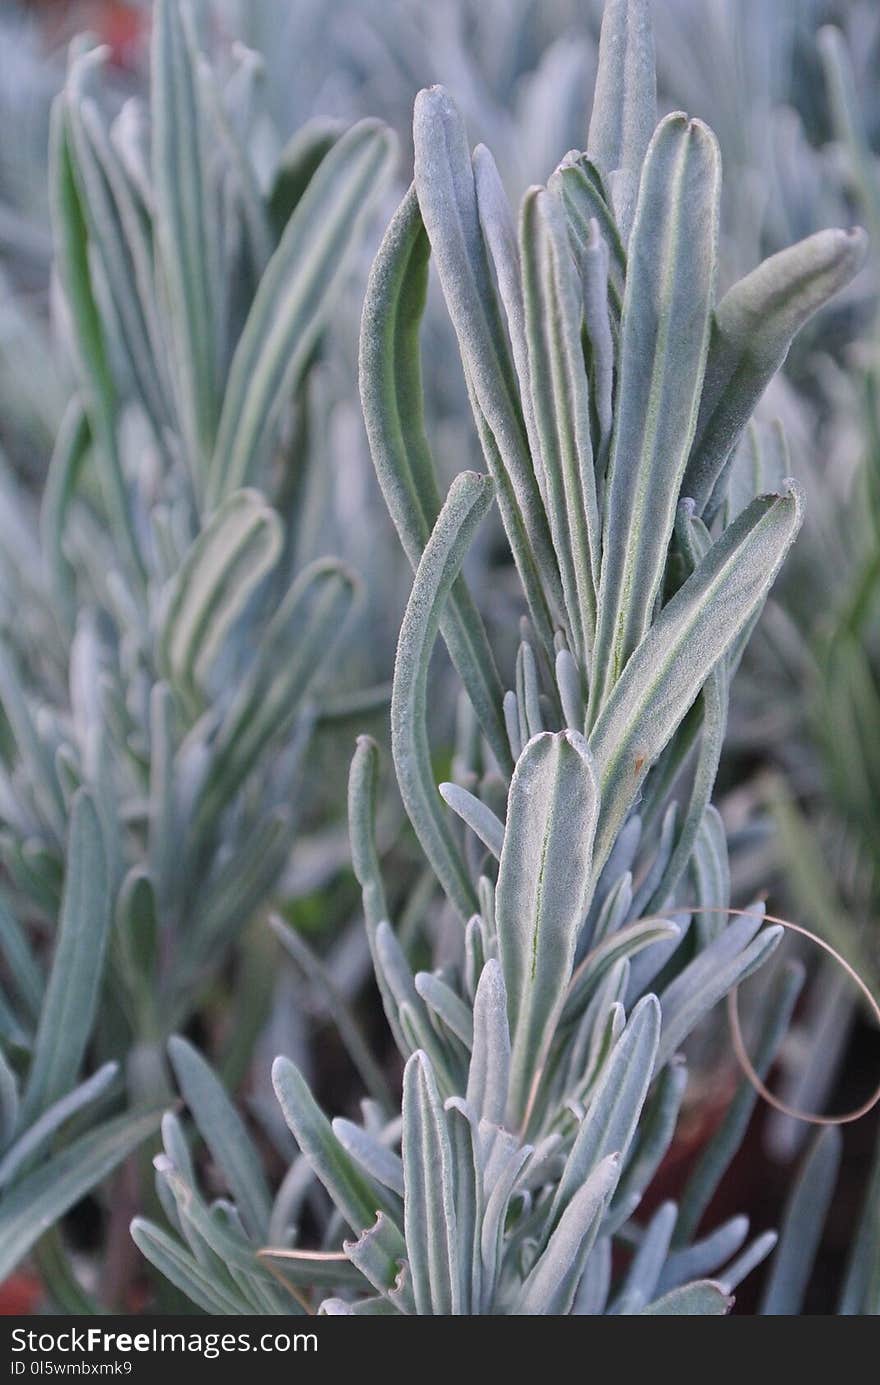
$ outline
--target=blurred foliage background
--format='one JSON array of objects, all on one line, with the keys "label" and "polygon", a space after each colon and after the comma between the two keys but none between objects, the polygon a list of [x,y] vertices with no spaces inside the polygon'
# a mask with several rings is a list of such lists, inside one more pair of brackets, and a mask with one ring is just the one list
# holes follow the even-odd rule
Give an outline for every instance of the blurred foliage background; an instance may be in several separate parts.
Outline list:
[{"label": "blurred foliage background", "polygon": [[[874,236],[869,266],[804,331],[762,403],[751,433],[754,472],[771,484],[793,473],[808,491],[807,519],[736,679],[718,803],[731,841],[731,901],[761,898],[825,936],[880,991],[880,351],[877,248],[880,235],[880,9],[873,0],[664,0],[654,8],[661,111],[682,108],[711,122],[723,155],[722,289],[766,255],[823,227],[861,222]],[[600,0],[208,0],[196,7],[201,41],[229,84],[239,83],[246,141],[266,186],[291,133],[377,115],[398,133],[403,154],[394,185],[379,189],[364,235],[315,350],[295,427],[309,430],[310,456],[298,549],[300,562],[335,554],[359,573],[365,595],[333,686],[339,703],[316,729],[296,843],[277,874],[275,895],[295,937],[291,955],[256,908],[187,1014],[188,1031],[239,1095],[270,1169],[281,1175],[290,1143],[268,1085],[269,1060],[279,1049],[292,1054],[330,1104],[341,1109],[361,1084],[364,1040],[382,1043],[345,826],[345,777],[356,731],[386,739],[386,686],[411,575],[378,494],[354,390],[360,301],[377,238],[412,170],[411,111],[416,91],[441,79],[465,115],[471,139],[491,146],[512,199],[548,174],[564,150],[583,146],[601,17]],[[50,105],[65,83],[68,43],[86,29],[107,49],[103,94],[114,111],[145,94],[152,6],[119,0],[6,0],[0,11],[0,603],[4,628],[31,621],[38,560],[20,516],[32,525],[75,384],[64,345],[70,329],[59,312],[48,198]],[[834,966],[798,947],[811,979],[775,1077],[785,1098],[809,1109],[857,1104],[877,1078],[880,1040]],[[430,429],[446,477],[479,459],[451,329],[432,297],[425,326],[431,370],[425,382]],[[762,1223],[775,1223],[806,1135],[803,1127],[759,1109],[734,1170],[732,1201]],[[868,1181],[880,1191],[874,1118],[849,1130],[807,1311],[826,1310]],[[125,1307],[139,1306],[146,1289],[122,1235],[132,1208],[124,1170],[110,1195],[81,1203],[65,1232],[86,1263],[100,1242],[111,1247],[102,1274]],[[678,1165],[704,1141],[737,1077],[724,1031],[706,1035],[705,1087],[697,1086],[663,1186],[674,1192]],[[430,885],[394,797],[386,795],[379,828],[404,933],[431,903]],[[487,524],[471,557],[494,638],[515,651],[514,586],[499,532]],[[455,714],[440,671],[434,691],[435,740],[448,767],[457,752]],[[21,1275],[4,1289],[6,1306],[41,1303],[37,1285]],[[35,614],[30,640],[56,638]]]}]

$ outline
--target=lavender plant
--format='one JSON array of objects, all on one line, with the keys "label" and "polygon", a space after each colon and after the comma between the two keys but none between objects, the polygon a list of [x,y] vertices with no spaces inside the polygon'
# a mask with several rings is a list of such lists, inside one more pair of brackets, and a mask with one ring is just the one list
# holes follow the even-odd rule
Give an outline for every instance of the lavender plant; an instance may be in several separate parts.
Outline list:
[{"label": "lavender plant", "polygon": [[[177,1286],[208,1311],[277,1311],[281,1283],[292,1313],[317,1303],[325,1314],[726,1313],[733,1287],[773,1248],[773,1232],[751,1239],[741,1216],[700,1237],[700,1223],[743,1133],[753,1093],[742,1089],[677,1204],[665,1202],[646,1220],[637,1211],[673,1136],[687,1075],[680,1047],[718,1000],[771,956],[781,931],[761,928],[762,906],[728,924],[729,877],[724,826],[711,803],[732,673],[801,520],[795,484],[741,500],[731,464],[753,409],[801,324],[856,272],[865,252],[861,231],[826,231],[768,260],[715,301],[720,160],[711,130],[676,113],[657,123],[650,11],[644,0],[608,0],[586,153],[569,153],[544,186],[527,192],[516,226],[489,151],[470,153],[459,113],[441,87],[420,93],[414,118],[415,180],[391,223],[368,285],[361,341],[361,397],[376,471],[415,577],[399,638],[391,706],[392,756],[402,800],[458,931],[436,970],[415,971],[391,924],[374,831],[378,750],[363,738],[352,765],[349,802],[352,849],[379,993],[405,1067],[400,1113],[365,1104],[362,1123],[325,1118],[295,1064],[282,1056],[273,1069],[276,1092],[300,1152],[273,1203],[253,1149],[210,1069],[183,1039],[171,1042],[180,1088],[235,1201],[205,1199],[176,1117],[167,1117],[157,1185],[175,1235],[141,1218],[132,1227],[138,1246]],[[420,331],[431,255],[454,329],[488,475],[461,472],[443,502],[422,417]],[[490,639],[461,573],[470,542],[496,499],[521,585],[525,614],[512,687],[505,693]],[[427,727],[430,656],[441,632],[467,698],[455,781],[436,788]],[[801,984],[798,969],[782,968],[766,995],[756,1050],[766,1072]],[[306,1249],[300,1227],[306,1203],[322,1212],[318,1248]],[[630,1252],[625,1272],[613,1270],[614,1243]],[[333,1205],[314,1201],[314,1179]]]},{"label": "lavender plant", "polygon": [[[293,140],[263,183],[247,143],[247,76],[233,70],[225,85],[197,48],[185,7],[162,0],[153,9],[151,106],[132,98],[115,114],[100,88],[103,53],[77,40],[52,120],[51,179],[57,269],[77,386],[59,433],[42,504],[38,545],[27,500],[7,484],[3,523],[14,539],[4,554],[0,689],[2,711],[2,856],[13,894],[12,911],[57,932],[61,972],[37,1016],[32,965],[21,1009],[4,1024],[4,1087],[11,1113],[14,1071],[32,1071],[20,1110],[8,1117],[9,1167],[26,1170],[60,1123],[108,1088],[110,1068],[73,1090],[102,995],[91,1057],[123,1064],[133,1103],[168,1099],[163,1054],[167,1034],[189,1022],[244,928],[268,908],[290,855],[305,787],[298,768],[316,722],[315,697],[357,596],[358,579],[345,563],[328,558],[302,565],[297,539],[308,466],[306,386],[370,213],[391,171],[394,137],[376,120]],[[63,1152],[74,1172],[52,1189],[53,1216],[107,1171],[109,1155]],[[4,1242],[3,1268],[49,1225],[30,1202],[27,1237],[22,1239],[20,1189],[0,1214],[19,1230]],[[0,940],[5,970],[26,956],[11,925]],[[46,1044],[67,1054],[45,1082]],[[64,870],[78,882],[71,907],[61,898]],[[87,987],[80,973],[82,953],[93,957]]]}]

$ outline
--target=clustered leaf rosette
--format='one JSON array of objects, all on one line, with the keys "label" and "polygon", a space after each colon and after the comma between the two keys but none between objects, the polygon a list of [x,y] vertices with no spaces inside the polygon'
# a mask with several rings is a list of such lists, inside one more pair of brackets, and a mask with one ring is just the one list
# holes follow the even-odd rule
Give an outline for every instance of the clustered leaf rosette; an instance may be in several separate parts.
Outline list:
[{"label": "clustered leaf rosette", "polygon": [[[377,974],[389,1021],[405,1056],[402,1120],[383,1127],[325,1120],[292,1062],[278,1058],[273,1075],[281,1105],[300,1148],[351,1230],[362,1234],[341,1249],[374,1292],[365,1299],[338,1296],[322,1304],[325,1312],[503,1313],[725,1312],[733,1286],[773,1247],[772,1233],[745,1245],[749,1222],[740,1216],[697,1241],[692,1234],[736,1145],[723,1130],[679,1206],[664,1204],[644,1228],[631,1220],[672,1139],[687,1077],[679,1044],[727,989],[760,965],[778,942],[778,930],[761,931],[761,911],[724,930],[653,994],[650,988],[678,951],[689,915],[630,922],[609,904],[610,881],[590,879],[598,797],[586,741],[571,730],[532,737],[519,759],[511,783],[497,875],[478,880],[480,911],[468,920],[460,969],[414,975],[387,921],[368,816],[378,751],[366,738],[358,747],[351,779],[353,853],[364,894]],[[765,1015],[765,1063],[779,1040],[799,988],[799,973],[787,969],[776,984]],[[302,1251],[278,1258],[283,1275],[308,1286],[319,1258]],[[611,1247],[614,1236],[639,1249],[623,1282],[611,1287]],[[593,936],[576,961],[582,929]]]},{"label": "clustered leaf rosette", "polygon": [[[772,1231],[747,1243],[748,1221],[738,1217],[700,1238],[700,1221],[745,1129],[755,1094],[744,1082],[677,1204],[664,1203],[644,1221],[635,1214],[672,1139],[686,1081],[680,1047],[716,1002],[770,956],[781,930],[762,927],[762,906],[727,924],[730,885],[725,828],[710,799],[724,736],[729,684],[748,636],[801,521],[801,500],[793,482],[754,496],[741,457],[747,420],[802,322],[857,270],[865,251],[861,232],[826,231],[770,259],[715,301],[720,160],[711,130],[677,113],[657,123],[648,4],[608,0],[587,153],[568,155],[543,188],[528,191],[516,226],[488,150],[469,151],[461,119],[442,88],[421,92],[414,111],[415,179],[385,235],[367,291],[361,343],[361,396],[377,475],[415,576],[399,639],[391,708],[394,771],[413,827],[461,929],[457,955],[435,972],[415,972],[391,924],[373,828],[378,751],[362,739],[349,780],[352,848],[379,992],[405,1066],[400,1117],[366,1103],[362,1124],[325,1118],[295,1065],[281,1057],[273,1068],[276,1091],[300,1152],[272,1208],[261,1213],[273,1244],[259,1247],[253,1228],[235,1231],[236,1260],[216,1227],[229,1210],[206,1208],[168,1138],[158,1174],[190,1250],[143,1221],[134,1226],[137,1243],[199,1303],[207,1302],[197,1271],[206,1247],[226,1260],[240,1293],[254,1296],[272,1265],[296,1312],[317,1300],[328,1314],[726,1313],[732,1288],[774,1245]],[[459,474],[443,501],[424,425],[419,331],[432,255],[454,328],[488,475]],[[497,500],[526,608],[513,688],[505,693],[485,626],[461,573],[468,548],[493,499]],[[457,782],[436,788],[427,729],[428,662],[440,632],[464,685],[466,734],[456,759]],[[760,1013],[756,1065],[767,1072],[801,985],[797,967],[775,975]],[[333,1200],[319,1250],[303,1249],[296,1221],[315,1177]],[[237,1173],[215,1132],[210,1148],[234,1189]],[[613,1242],[630,1252],[622,1276],[612,1267]],[[207,1099],[189,1084],[196,1117]]]},{"label": "clustered leaf rosette", "polygon": [[[418,615],[433,595],[444,638],[497,771],[506,779],[529,735],[566,725],[588,736],[600,781],[599,857],[603,859],[640,791],[642,820],[652,827],[691,747],[700,742],[691,795],[673,832],[672,863],[655,903],[681,878],[705,819],[724,735],[729,679],[801,518],[799,498],[791,485],[754,497],[749,478],[779,479],[775,455],[752,465],[749,417],[802,322],[858,270],[866,249],[862,231],[824,231],[766,261],[715,302],[720,163],[713,135],[702,123],[672,114],[655,127],[652,51],[646,6],[608,6],[587,155],[569,154],[543,188],[526,194],[517,228],[487,150],[469,152],[462,122],[445,92],[432,88],[417,99],[414,127],[416,177],[388,230],[367,289],[361,344],[361,394],[377,474],[406,552],[419,573],[396,672],[395,767],[408,813],[447,893],[465,917],[473,905],[431,778],[419,704]],[[483,482],[456,482],[439,531],[440,490],[422,416],[419,330],[432,254],[458,340],[479,437],[525,597],[527,620],[513,687],[505,696],[488,639],[464,583],[448,575]]]},{"label": "clustered leaf rosette", "polygon": [[244,926],[265,906],[290,858],[302,796],[301,761],[315,722],[314,698],[358,597],[359,579],[342,560],[300,562],[297,527],[308,449],[294,426],[315,354],[393,160],[393,136],[380,122],[307,130],[282,151],[267,189],[261,187],[233,97],[196,46],[187,8],[162,1],[154,9],[150,107],[134,97],[111,119],[99,79],[106,52],[73,44],[67,81],[54,106],[51,177],[57,264],[76,386],[50,468],[41,517],[42,538],[27,630],[8,614],[0,637],[0,700],[8,729],[3,748],[3,860],[23,905],[56,920],[71,801],[82,785],[95,797],[101,822],[118,943],[111,956],[120,996],[136,1033],[154,1041],[184,1022],[193,998]]},{"label": "clustered leaf rosette", "polygon": [[[364,1101],[362,1122],[325,1118],[295,1064],[280,1057],[272,1070],[276,1091],[300,1152],[273,1201],[256,1150],[216,1077],[188,1042],[173,1039],[170,1053],[183,1095],[233,1200],[205,1201],[177,1115],[163,1118],[164,1152],[156,1161],[158,1193],[179,1239],[142,1217],[132,1225],[137,1246],[191,1299],[209,1312],[302,1312],[315,1303],[326,1313],[726,1313],[733,1288],[775,1245],[773,1231],[748,1239],[748,1218],[737,1216],[701,1236],[696,1229],[734,1153],[755,1101],[746,1082],[695,1169],[679,1204],[663,1203],[643,1227],[633,1217],[673,1137],[687,1079],[678,1046],[730,985],[750,974],[776,946],[777,930],[761,931],[761,910],[725,930],[653,995],[656,978],[679,947],[688,914],[615,925],[606,896],[594,913],[608,928],[562,982],[556,977],[585,887],[595,786],[581,738],[568,731],[533,737],[515,769],[497,881],[478,880],[481,911],[467,922],[461,965],[440,973],[413,973],[388,921],[372,823],[379,751],[367,737],[359,743],[350,780],[352,844],[385,1011],[405,1059],[402,1114],[392,1120],[376,1101]],[[775,978],[763,1005],[756,1063],[766,1072],[784,1034],[800,987],[801,969],[788,966]],[[334,1205],[319,1250],[303,1249],[298,1227],[314,1206],[315,1181],[322,1183]],[[611,1249],[615,1239],[634,1253],[625,1277],[612,1285]],[[535,1053],[532,1081],[523,1081],[523,1054]],[[544,865],[535,870],[532,856],[544,843]],[[524,848],[523,830],[544,825]],[[501,929],[514,921],[504,948]]]},{"label": "clustered leaf rosette", "polygon": [[[189,1022],[243,930],[270,905],[290,858],[306,794],[301,762],[316,722],[315,701],[356,602],[359,580],[345,561],[303,557],[300,528],[311,451],[304,429],[305,391],[323,338],[393,164],[394,135],[379,121],[307,127],[280,151],[273,168],[248,139],[249,90],[241,70],[226,81],[198,49],[188,7],[161,0],[153,7],[150,103],[133,96],[117,113],[100,80],[107,53],[77,38],[52,118],[51,194],[61,331],[74,388],[50,465],[37,537],[27,501],[4,480],[4,548],[0,626],[0,851],[12,901],[0,948],[9,991],[0,1002],[3,1131],[0,1141],[0,1220],[4,1272],[89,1188],[155,1124],[124,1122],[114,1145],[65,1144],[63,1173],[31,1171],[49,1141],[75,1131],[81,1107],[102,1100],[124,1110],[126,1084],[135,1114],[169,1098],[162,1053],[166,1036]],[[56,946],[51,979],[46,987],[17,920],[37,920]],[[76,1086],[87,1057],[98,1071]]]}]

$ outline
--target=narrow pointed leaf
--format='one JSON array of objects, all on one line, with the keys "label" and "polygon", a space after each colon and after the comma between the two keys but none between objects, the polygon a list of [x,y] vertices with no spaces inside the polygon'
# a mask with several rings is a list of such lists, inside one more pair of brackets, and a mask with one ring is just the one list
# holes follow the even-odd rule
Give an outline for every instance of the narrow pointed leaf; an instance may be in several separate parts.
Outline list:
[{"label": "narrow pointed leaf", "polygon": [[393,134],[380,122],[364,119],[343,135],[319,164],[288,223],[279,246],[265,270],[232,361],[211,469],[210,495],[213,503],[253,480],[256,467],[285,402],[289,398],[336,301],[365,221],[390,173],[394,149]]},{"label": "narrow pointed leaf", "polygon": [[506,194],[500,172],[490,151],[482,144],[476,147],[473,154],[473,171],[479,221],[486,249],[494,274],[510,341],[513,362],[519,387],[520,403],[540,493],[546,507],[546,486],[537,439],[531,393],[529,353],[523,296],[523,288],[516,222]]},{"label": "narrow pointed leaf", "polygon": [[662,580],[684,470],[696,422],[709,336],[709,316],[715,284],[721,161],[713,134],[703,125],[676,113],[663,120],[651,142],[642,179],[630,250],[621,328],[617,415],[608,470],[594,678],[591,690],[591,717],[595,717],[648,628]]},{"label": "narrow pointed leaf", "polygon": [[456,1256],[459,1274],[459,1315],[474,1315],[478,1313],[482,1299],[482,1265],[480,1239],[484,1207],[484,1168],[479,1131],[479,1121],[475,1119],[471,1108],[460,1098],[454,1097],[445,1102],[445,1107],[454,1171],[454,1191],[457,1241]]},{"label": "narrow pointed leaf", "polygon": [[[361,331],[359,373],[362,405],[373,461],[385,500],[410,564],[416,569],[442,506],[437,477],[424,426],[419,331],[427,293],[429,247],[415,191],[411,186],[390,224],[373,266],[367,287]],[[462,577],[452,585],[448,606],[441,619],[440,630],[468,693],[483,730],[502,769],[513,769],[500,711],[502,688],[482,622]]]},{"label": "narrow pointed leaf", "polygon": [[444,1112],[434,1076],[425,1054],[417,1051],[409,1060],[404,1072],[402,1149],[405,1193],[405,1236],[417,1314],[423,1315],[443,1315],[457,1312],[460,1304],[460,1286],[452,1153]]},{"label": "narrow pointed leaf", "polygon": [[337,1118],[332,1121],[332,1130],[348,1153],[358,1162],[371,1177],[402,1197],[404,1190],[402,1162],[397,1154],[361,1127],[345,1119]]},{"label": "narrow pointed leaf", "polygon": [[765,388],[786,357],[793,338],[808,319],[858,272],[867,257],[867,237],[861,229],[823,230],[769,258],[729,290],[715,310],[697,427],[682,490],[695,501],[698,513],[704,509],[724,465],[733,450]]},{"label": "narrow pointed leaf", "polygon": [[637,180],[657,119],[654,50],[650,0],[606,0],[600,36],[598,67],[588,141],[588,152],[592,160],[607,173],[620,169],[626,170]]},{"label": "narrow pointed leaf", "polygon": [[747,1276],[771,1254],[778,1242],[778,1234],[771,1230],[757,1237],[729,1264],[724,1267],[719,1279],[720,1286],[728,1293],[732,1292]]},{"label": "narrow pointed leaf", "polygon": [[379,861],[375,831],[376,803],[379,768],[379,751],[376,742],[369,736],[359,736],[350,770],[348,788],[348,816],[352,863],[356,878],[361,888],[367,931],[371,941],[379,924],[389,916]]},{"label": "narrow pointed leaf", "polygon": [[92,91],[94,74],[106,58],[106,49],[93,49],[78,55],[71,63],[66,87],[67,115],[91,240],[99,256],[110,297],[108,306],[135,385],[157,439],[170,421],[166,389],[164,342],[158,323],[152,237],[147,217],[113,144]]},{"label": "narrow pointed leaf", "polygon": [[466,866],[443,811],[431,767],[426,722],[426,697],[429,662],[439,627],[440,616],[478,524],[491,503],[493,488],[489,478],[466,472],[455,479],[420,562],[401,627],[396,658],[391,708],[392,750],[402,799],[422,846],[452,902],[465,919],[479,909]]},{"label": "narrow pointed leaf", "polygon": [[500,963],[494,958],[486,962],[481,973],[474,1002],[473,1019],[473,1040],[466,1095],[468,1106],[476,1112],[478,1118],[498,1125],[502,1123],[506,1106],[510,1067],[510,1037],[507,1014],[507,1000],[503,974]]},{"label": "narrow pointed leaf", "polygon": [[793,487],[783,495],[758,497],[727,529],[660,614],[627,665],[589,738],[599,774],[602,808],[595,849],[597,865],[602,866],[648,770],[680,724],[716,663],[731,647],[754,612],[759,609],[799,528],[801,517],[800,495]]},{"label": "narrow pointed leaf", "polygon": [[592,396],[597,425],[596,472],[597,496],[600,507],[604,499],[604,483],[613,425],[613,382],[616,358],[611,322],[609,295],[614,296],[610,277],[610,253],[607,243],[600,233],[598,220],[592,219],[589,224],[587,239],[580,253],[580,265],[583,288],[584,325],[590,349],[590,373]]},{"label": "narrow pointed leaf", "polygon": [[532,1083],[563,1006],[579,930],[585,917],[591,880],[592,842],[598,809],[595,775],[586,742],[576,731],[541,734],[529,742],[519,760],[511,782],[505,834],[496,893],[496,915],[500,956],[506,986],[513,1048],[508,1113],[512,1123],[522,1118]]},{"label": "narrow pointed leaf", "polygon": [[93,1027],[99,996],[110,921],[110,900],[101,827],[92,797],[83,789],[74,797],[66,855],[67,867],[58,935],[22,1108],[22,1121],[31,1121],[72,1089]]},{"label": "narrow pointed leaf", "polygon": [[151,88],[152,165],[158,257],[170,311],[175,374],[177,378],[184,438],[197,491],[201,490],[217,424],[218,364],[216,305],[209,272],[206,167],[206,132],[199,98],[196,60],[191,33],[181,5],[173,0],[157,0],[152,31]]},{"label": "narrow pointed leaf", "polygon": [[255,1238],[265,1238],[268,1230],[271,1202],[263,1173],[254,1148],[241,1119],[227,1096],[219,1079],[200,1055],[186,1040],[175,1036],[169,1043],[169,1053],[182,1093],[215,1162],[223,1174],[247,1230]]},{"label": "narrow pointed leaf", "polygon": [[701,693],[702,726],[699,751],[684,819],[676,835],[675,845],[659,879],[655,884],[649,896],[644,899],[642,912],[651,913],[663,908],[681,879],[692,856],[701,824],[710,805],[710,799],[720,761],[727,718],[728,681],[726,671],[719,664],[709,677]]},{"label": "narrow pointed leaf", "polygon": [[590,427],[589,393],[581,340],[582,306],[562,210],[554,198],[543,189],[528,193],[522,205],[520,232],[526,338],[528,345],[528,380],[548,518],[559,567],[570,635],[581,662],[588,667],[595,629],[596,596],[599,568],[599,522]]},{"label": "narrow pointed leaf", "polygon": [[440,783],[439,792],[444,800],[497,859],[501,856],[504,837],[504,825],[486,804],[462,787],[453,783]]},{"label": "narrow pointed leaf", "polygon": [[456,1038],[470,1051],[473,1041],[473,1031],[472,1012],[449,985],[439,977],[430,973],[420,972],[415,977],[415,984],[417,992],[425,1002],[429,1009]]},{"label": "narrow pointed leaf", "polygon": [[652,1297],[657,1289],[667,1254],[676,1218],[676,1204],[671,1202],[664,1202],[655,1212],[645,1228],[644,1233],[633,1257],[620,1290],[609,1310],[611,1314],[628,1315],[639,1313]]},{"label": "narrow pointed leaf", "polygon": [[502,516],[540,635],[546,641],[550,635],[548,615],[562,610],[562,593],[546,517],[530,454],[512,359],[503,325],[479,220],[473,172],[463,124],[447,93],[439,86],[418,94],[414,112],[415,182],[422,214],[448,307],[457,334],[486,458],[495,483]]}]

